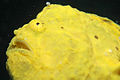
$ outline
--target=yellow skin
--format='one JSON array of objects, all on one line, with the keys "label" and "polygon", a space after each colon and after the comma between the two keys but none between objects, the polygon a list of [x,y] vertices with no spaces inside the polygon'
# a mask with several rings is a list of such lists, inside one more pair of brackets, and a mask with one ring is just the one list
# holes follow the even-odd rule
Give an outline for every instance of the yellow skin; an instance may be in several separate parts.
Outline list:
[{"label": "yellow skin", "polygon": [[55,4],[53,4],[46,6],[43,10],[43,11],[38,14],[36,19],[34,19],[27,24],[17,30],[14,31],[15,36],[11,41],[8,48],[6,53],[8,57],[6,64],[6,66],[9,72],[13,79],[14,80],[120,80],[120,38],[119,40],[120,34],[120,26],[116,24],[112,21],[106,18],[100,17],[94,14],[91,14],[80,11],[68,5],[66,6],[59,5]]}]

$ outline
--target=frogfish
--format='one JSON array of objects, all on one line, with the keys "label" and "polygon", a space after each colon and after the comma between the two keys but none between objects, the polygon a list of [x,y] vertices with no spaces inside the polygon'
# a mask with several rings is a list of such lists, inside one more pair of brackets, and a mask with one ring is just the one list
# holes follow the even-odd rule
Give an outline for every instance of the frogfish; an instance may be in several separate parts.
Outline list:
[{"label": "frogfish", "polygon": [[50,5],[45,6],[42,11],[38,13],[37,17],[21,27],[13,31],[15,35],[12,39],[7,49],[6,54],[7,55],[6,68],[8,70],[9,74],[13,80],[120,80],[120,25],[116,23],[110,19],[106,17],[102,17],[98,15],[91,13],[87,13],[83,11],[79,11],[78,9],[74,8],[69,5],[52,4],[48,4]]}]

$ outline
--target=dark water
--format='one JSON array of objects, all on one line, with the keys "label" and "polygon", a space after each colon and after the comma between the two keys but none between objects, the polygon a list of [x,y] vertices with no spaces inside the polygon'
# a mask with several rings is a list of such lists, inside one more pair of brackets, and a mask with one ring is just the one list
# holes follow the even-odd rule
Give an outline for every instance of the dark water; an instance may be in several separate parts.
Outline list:
[{"label": "dark water", "polygon": [[68,4],[78,9],[86,12],[98,14],[98,15],[110,18],[111,19],[119,24],[120,24],[120,8],[119,3],[120,5],[120,0],[0,0],[0,80],[8,80],[10,79],[5,67],[6,57],[5,52],[11,39],[14,35],[13,34],[13,30],[18,28],[25,24],[26,23],[28,23],[31,19],[35,18],[39,11],[40,12],[42,10],[45,5],[46,1],[50,1],[52,3],[61,4],[65,5]]}]

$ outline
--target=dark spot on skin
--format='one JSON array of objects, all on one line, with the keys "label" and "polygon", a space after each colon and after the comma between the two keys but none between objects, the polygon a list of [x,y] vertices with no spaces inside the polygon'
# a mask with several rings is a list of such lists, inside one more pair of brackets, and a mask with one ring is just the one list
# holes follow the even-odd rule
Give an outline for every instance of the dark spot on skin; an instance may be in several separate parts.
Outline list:
[{"label": "dark spot on skin", "polygon": [[120,75],[120,71],[118,71],[117,74]]},{"label": "dark spot on skin", "polygon": [[61,29],[64,29],[64,27],[61,27]]},{"label": "dark spot on skin", "polygon": [[119,30],[120,32],[120,29]]},{"label": "dark spot on skin", "polygon": [[85,80],[89,80],[87,79],[91,76],[89,74],[87,75]]},{"label": "dark spot on skin", "polygon": [[106,19],[102,19],[104,22],[111,23],[111,21]]},{"label": "dark spot on skin", "polygon": [[36,25],[39,25],[41,23],[37,22]]},{"label": "dark spot on skin", "polygon": [[94,37],[97,39],[98,39],[98,36],[95,35]]},{"label": "dark spot on skin", "polygon": [[115,46],[116,50],[120,50],[118,49],[120,48],[116,47]]},{"label": "dark spot on skin", "polygon": [[92,20],[94,19],[90,18],[91,21],[94,21]]},{"label": "dark spot on skin", "polygon": [[120,75],[120,68],[119,68],[115,70],[114,73],[118,75]]},{"label": "dark spot on skin", "polygon": [[70,80],[75,80],[75,78],[73,77],[71,77]]},{"label": "dark spot on skin", "polygon": [[51,76],[50,80],[54,80]]}]

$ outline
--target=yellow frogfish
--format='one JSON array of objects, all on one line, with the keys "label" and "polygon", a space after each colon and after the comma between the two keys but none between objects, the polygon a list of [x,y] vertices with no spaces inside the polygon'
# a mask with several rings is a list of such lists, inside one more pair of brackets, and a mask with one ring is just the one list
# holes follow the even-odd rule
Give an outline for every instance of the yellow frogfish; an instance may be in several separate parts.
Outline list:
[{"label": "yellow frogfish", "polygon": [[7,57],[6,67],[9,72],[9,73],[13,80],[120,80],[120,26],[109,19],[105,17],[101,17],[97,15],[89,13],[86,13],[75,8],[73,8],[69,5],[49,4],[51,5],[48,5],[38,14],[36,18],[32,20],[27,24],[26,24],[22,27],[14,31],[15,36],[13,38],[9,44],[9,46],[6,52]]}]

